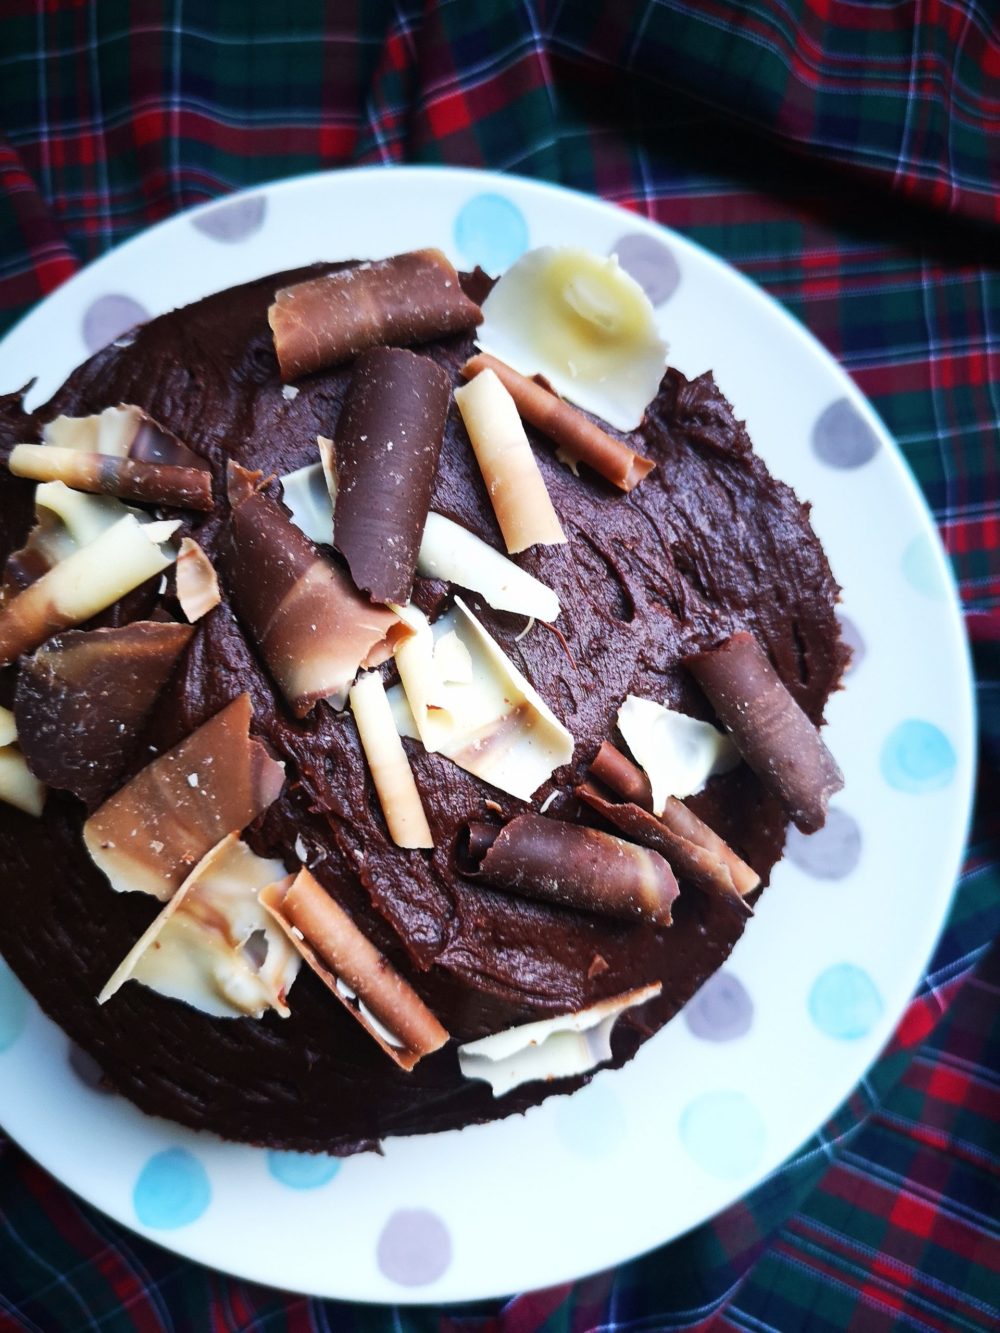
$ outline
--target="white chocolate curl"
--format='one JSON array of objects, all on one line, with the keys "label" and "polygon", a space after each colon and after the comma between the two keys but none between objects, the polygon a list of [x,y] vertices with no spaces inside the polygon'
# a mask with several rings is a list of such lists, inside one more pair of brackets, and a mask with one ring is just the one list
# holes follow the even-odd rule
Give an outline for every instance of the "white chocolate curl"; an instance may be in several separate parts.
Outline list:
[{"label": "white chocolate curl", "polygon": [[556,593],[463,526],[438,513],[429,512],[418,556],[417,571],[421,576],[445,580],[478,593],[495,609],[552,622],[560,615],[560,604]]},{"label": "white chocolate curl", "polygon": [[534,544],[562,544],[567,540],[551,501],[512,397],[492,370],[484,370],[465,385],[455,389],[454,393],[509,553],[515,554]]},{"label": "white chocolate curl", "polygon": [[701,791],[711,776],[731,770],[739,764],[740,757],[733,742],[713,725],[668,708],[658,702],[629,694],[618,712],[618,728],[634,758],[646,773],[652,790],[654,813],[662,814],[668,797],[684,798]]},{"label": "white chocolate curl", "polygon": [[0,706],[0,748],[13,744],[17,738],[17,733],[14,713],[8,709]]},{"label": "white chocolate curl", "polygon": [[17,745],[9,744],[0,748],[0,800],[36,817],[41,816],[46,794],[45,786],[30,773],[23,755]]},{"label": "white chocolate curl", "polygon": [[194,623],[219,604],[221,600],[218,579],[212,562],[199,544],[191,538],[184,537],[180,545],[175,573],[177,597],[183,612],[190,622]]},{"label": "white chocolate curl", "polygon": [[57,631],[83,623],[173,563],[176,553],[160,549],[179,525],[179,521],[141,525],[130,513],[57,565],[7,603],[0,614],[0,666],[32,650]]},{"label": "white chocolate curl", "polygon": [[366,673],[360,677],[350,689],[350,703],[366,757],[390,834],[397,845],[404,848],[432,848],[434,843],[415,781],[397,730],[381,679],[376,673]]}]

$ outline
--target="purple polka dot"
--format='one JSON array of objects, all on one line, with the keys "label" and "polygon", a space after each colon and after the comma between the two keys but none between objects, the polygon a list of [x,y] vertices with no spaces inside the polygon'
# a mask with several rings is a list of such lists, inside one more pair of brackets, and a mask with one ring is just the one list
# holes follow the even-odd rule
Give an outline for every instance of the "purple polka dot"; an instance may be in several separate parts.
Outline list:
[{"label": "purple polka dot", "polygon": [[839,469],[851,469],[859,467],[871,460],[878,450],[880,442],[876,433],[854,405],[845,397],[832,403],[822,412],[813,429],[812,442],[814,452],[826,465]]},{"label": "purple polka dot", "polygon": [[262,194],[228,200],[192,218],[193,226],[203,234],[221,242],[232,243],[242,241],[262,228],[268,202]]},{"label": "purple polka dot", "polygon": [[96,299],[85,311],[82,321],[82,338],[89,352],[97,352],[112,342],[122,334],[149,318],[148,312],[139,302],[128,296],[119,294],[107,294]]},{"label": "purple polka dot", "polygon": [[432,1212],[422,1209],[397,1210],[391,1215],[379,1238],[377,1246],[377,1261],[380,1271],[391,1280],[401,1285],[415,1287],[429,1284],[440,1278],[450,1265],[452,1256],[452,1242],[448,1231],[443,1222]]},{"label": "purple polka dot", "polygon": [[717,1042],[731,1041],[744,1036],[752,1026],[754,1007],[750,996],[741,982],[728,970],[723,969],[713,974],[684,1008],[683,1012],[688,1028],[699,1039]]},{"label": "purple polka dot", "polygon": [[854,870],[860,859],[862,839],[860,828],[854,818],[842,809],[830,808],[824,827],[808,836],[793,827],[790,829],[785,851],[789,859],[808,874],[817,879],[832,880],[844,878]]},{"label": "purple polka dot", "polygon": [[845,675],[852,673],[860,664],[865,657],[867,649],[858,627],[851,618],[843,614],[839,614],[841,633],[844,641],[851,651],[851,659],[846,670]]},{"label": "purple polka dot", "polygon": [[640,284],[654,305],[661,305],[671,297],[679,285],[681,275],[678,263],[673,254],[664,243],[643,233],[632,233],[624,236],[613,246],[611,252],[617,254],[621,267]]},{"label": "purple polka dot", "polygon": [[71,1069],[76,1076],[86,1087],[99,1092],[110,1094],[111,1090],[105,1085],[103,1072],[97,1062],[91,1055],[75,1044],[71,1044],[68,1055],[68,1061]]}]

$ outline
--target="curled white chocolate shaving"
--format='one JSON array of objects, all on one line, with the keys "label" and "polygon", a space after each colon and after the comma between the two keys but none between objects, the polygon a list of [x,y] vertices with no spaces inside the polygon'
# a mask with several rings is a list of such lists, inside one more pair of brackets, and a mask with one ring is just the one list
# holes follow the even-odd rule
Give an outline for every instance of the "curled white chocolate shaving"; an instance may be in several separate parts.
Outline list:
[{"label": "curled white chocolate shaving", "polygon": [[364,673],[350,689],[350,702],[362,745],[390,834],[397,845],[404,848],[432,848],[434,843],[413,774],[399,736],[381,679],[376,673]]},{"label": "curled white chocolate shaving", "polygon": [[16,741],[17,733],[14,713],[6,708],[0,706],[0,747],[8,746]]},{"label": "curled white chocolate shaving", "polygon": [[492,370],[484,370],[465,385],[455,389],[454,394],[490,497],[508,552],[513,555],[535,544],[561,544],[567,541],[511,396]]},{"label": "curled white chocolate shaving", "polygon": [[731,770],[740,762],[739,753],[729,737],[712,725],[666,707],[658,702],[629,694],[618,712],[618,728],[634,758],[646,773],[651,785],[654,813],[662,814],[668,797],[684,798],[700,791],[711,776]]},{"label": "curled white chocolate shaving", "polygon": [[0,800],[36,817],[42,815],[46,794],[45,786],[30,773],[23,755],[16,744],[6,744],[0,748]]},{"label": "curled white chocolate shaving", "polygon": [[192,624],[200,619],[221,602],[218,579],[212,562],[198,543],[192,538],[184,537],[180,545],[175,573],[177,598],[186,617]]},{"label": "curled white chocolate shaving", "polygon": [[312,542],[331,545],[333,533],[333,510],[322,462],[307,465],[279,478],[282,486],[284,504],[289,511],[291,520]]},{"label": "curled white chocolate shaving", "polygon": [[478,593],[495,609],[553,622],[561,612],[558,596],[552,589],[528,573],[466,528],[433,510],[428,515],[418,556],[417,571],[422,576],[445,580]]}]

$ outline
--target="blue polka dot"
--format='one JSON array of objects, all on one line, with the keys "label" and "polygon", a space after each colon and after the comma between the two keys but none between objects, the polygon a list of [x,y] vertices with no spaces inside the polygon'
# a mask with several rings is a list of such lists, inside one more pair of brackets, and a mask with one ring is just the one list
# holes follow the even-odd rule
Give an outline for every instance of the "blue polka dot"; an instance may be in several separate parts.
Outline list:
[{"label": "blue polka dot", "polygon": [[26,1021],[28,1009],[27,993],[4,961],[0,958],[0,1053],[12,1047],[23,1031]]},{"label": "blue polka dot", "polygon": [[140,1173],[133,1192],[133,1201],[137,1219],[145,1226],[161,1229],[179,1228],[197,1220],[207,1209],[211,1196],[211,1189],[207,1173],[198,1159],[186,1149],[174,1148],[153,1155]]},{"label": "blue polka dot", "polygon": [[574,1154],[587,1158],[596,1158],[608,1155],[622,1142],[626,1134],[626,1118],[619,1099],[602,1080],[572,1096],[561,1098],[557,1108],[557,1132],[562,1143]]},{"label": "blue polka dot", "polygon": [[886,782],[896,790],[911,794],[921,794],[942,789],[953,780],[957,760],[954,749],[947,737],[937,726],[919,719],[910,719],[899,724],[884,741],[881,754],[881,769]]},{"label": "blue polka dot", "polygon": [[883,1003],[880,994],[868,973],[854,964],[840,963],[827,968],[812,985],[808,1000],[809,1014],[815,1024],[825,1035],[842,1040],[853,1040],[868,1034],[882,1015]]},{"label": "blue polka dot", "polygon": [[743,1094],[734,1090],[718,1090],[703,1094],[690,1103],[682,1113],[679,1125],[680,1139],[686,1151],[707,1174],[724,1179],[743,1177],[756,1168],[762,1157],[767,1135],[762,1116],[752,1102]]},{"label": "blue polka dot", "polygon": [[291,1188],[299,1190],[318,1188],[333,1180],[340,1170],[341,1162],[337,1158],[321,1155],[288,1151],[269,1151],[267,1155],[268,1169],[274,1179]]},{"label": "blue polka dot", "polygon": [[942,600],[947,594],[947,584],[943,574],[935,545],[929,535],[922,534],[911,541],[904,550],[902,560],[903,573],[910,585],[925,596],[934,600]]},{"label": "blue polka dot", "polygon": [[454,229],[455,242],[465,261],[471,265],[479,265],[494,276],[504,271],[525,252],[530,241],[527,224],[519,208],[509,200],[499,194],[485,193],[473,197],[465,203],[455,218]]}]

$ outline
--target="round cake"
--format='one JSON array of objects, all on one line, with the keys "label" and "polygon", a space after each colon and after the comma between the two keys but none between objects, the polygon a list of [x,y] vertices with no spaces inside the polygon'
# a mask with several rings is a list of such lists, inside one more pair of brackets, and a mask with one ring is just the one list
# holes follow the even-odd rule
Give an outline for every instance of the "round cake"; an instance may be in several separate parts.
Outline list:
[{"label": "round cake", "polygon": [[[709,372],[693,380],[667,368],[637,430],[601,428],[654,467],[629,489],[561,460],[547,435],[526,423],[532,454],[564,537],[511,554],[454,391],[476,350],[477,329],[385,339],[440,367],[447,415],[426,506],[408,477],[418,539],[428,509],[485,542],[558,596],[559,614],[551,623],[497,608],[470,582],[415,573],[408,606],[434,625],[460,605],[523,683],[529,727],[535,695],[569,737],[567,758],[529,796],[507,792],[401,728],[406,758],[433,845],[399,845],[355,704],[296,695],[282,675],[255,608],[281,563],[233,535],[247,496],[287,516],[282,479],[319,460],[317,439],[337,441],[336,540],[316,545],[324,562],[368,595],[377,581],[358,574],[377,517],[362,513],[358,550],[349,546],[350,416],[359,401],[357,349],[320,369],[279,367],[269,313],[276,293],[352,267],[328,265],[261,278],[150,321],[85,362],[44,407],[25,413],[18,393],[0,400],[2,458],[59,418],[85,418],[124,403],[140,409],[183,453],[146,456],[172,474],[191,450],[212,485],[202,508],[127,500],[156,522],[179,518],[194,586],[218,585],[218,604],[193,617],[174,564],[74,628],[34,639],[3,671],[4,705],[13,709],[28,766],[48,787],[40,817],[0,804],[0,953],[45,1011],[99,1066],[105,1084],[148,1112],[255,1145],[343,1154],[373,1148],[387,1135],[426,1133],[499,1118],[582,1086],[598,1067],[619,1066],[680,1010],[753,925],[752,906],[782,852],[788,821],[817,826],[775,776],[790,729],[817,728],[848,660],[835,613],[838,590],[804,504],[766,469]],[[249,697],[255,764],[283,764],[277,793],[245,829],[226,830],[292,877],[304,866],[417,1014],[441,1034],[404,1061],[397,1035],[308,951],[280,1004],[259,1016],[219,1017],[134,978],[97,1001],[171,895],[131,891],[103,869],[83,828],[151,764],[244,695]],[[729,729],[739,752],[680,803],[752,879],[728,893],[670,848],[676,841],[617,727],[628,698]],[[462,1051],[496,1033],[587,1012],[610,1015],[611,1056],[563,1077],[560,1067],[496,1087]],[[72,635],[141,624],[144,644],[176,636],[153,706],[127,708],[141,655],[101,693],[86,681],[87,716],[67,724],[67,699],[53,703],[54,657],[82,643]],[[636,848],[676,885],[652,912],[628,896],[609,902],[602,884],[581,891],[575,867],[580,830],[599,831],[597,859]],[[751,638],[770,680],[753,686],[763,734],[744,735],[711,668]],[[0,476],[1,553],[22,552],[35,519],[35,482],[6,472]],[[383,660],[362,661],[394,697],[400,690],[391,633]],[[35,577],[20,557],[8,565],[4,616]],[[482,305],[492,281],[480,272],[460,276],[466,298]],[[532,854],[561,862],[549,879],[523,871]],[[627,776],[617,786],[598,757],[613,747]],[[520,847],[511,830],[540,829],[554,838]],[[795,724],[771,725],[787,703]],[[77,771],[66,779],[67,740]]]}]

